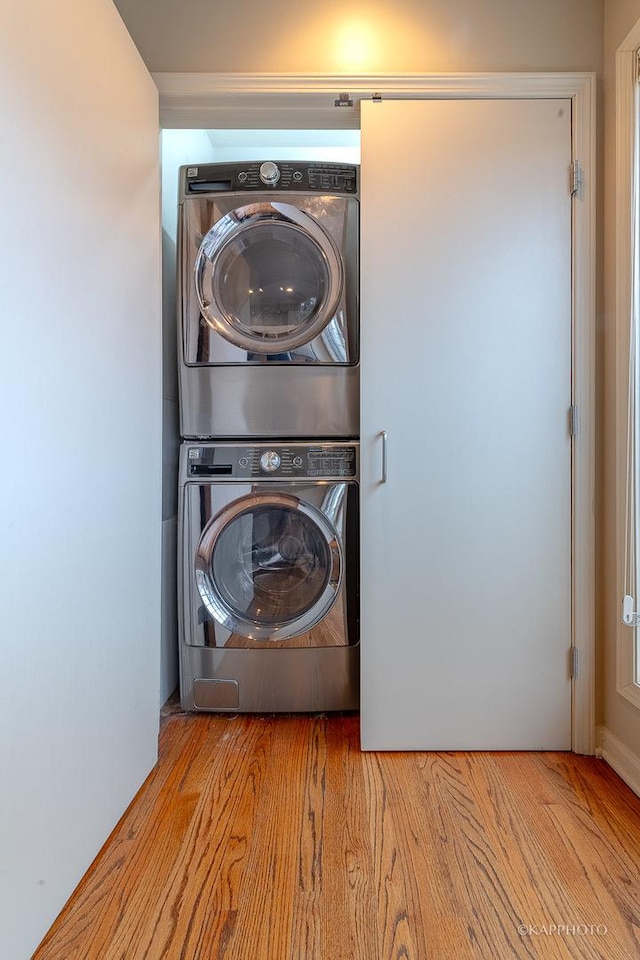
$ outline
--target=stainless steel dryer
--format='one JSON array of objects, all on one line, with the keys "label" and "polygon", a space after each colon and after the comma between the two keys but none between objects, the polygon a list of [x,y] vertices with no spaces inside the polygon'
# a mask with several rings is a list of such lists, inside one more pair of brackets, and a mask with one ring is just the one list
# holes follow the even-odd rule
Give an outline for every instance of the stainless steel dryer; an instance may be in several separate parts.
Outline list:
[{"label": "stainless steel dryer", "polygon": [[359,451],[356,443],[290,441],[285,443],[184,443],[181,448],[180,471],[178,583],[181,703],[187,710],[254,712],[356,710],[359,696]]},{"label": "stainless steel dryer", "polygon": [[358,166],[344,164],[276,162],[267,161],[181,167],[178,248],[180,416],[182,437],[350,437],[359,435],[359,327],[358,302],[359,236]]}]

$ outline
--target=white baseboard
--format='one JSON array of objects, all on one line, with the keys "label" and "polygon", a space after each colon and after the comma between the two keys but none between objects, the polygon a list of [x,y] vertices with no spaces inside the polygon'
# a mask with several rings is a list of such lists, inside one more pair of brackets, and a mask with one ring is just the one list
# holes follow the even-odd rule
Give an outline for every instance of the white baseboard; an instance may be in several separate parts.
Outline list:
[{"label": "white baseboard", "polygon": [[596,756],[600,757],[606,761],[635,793],[640,797],[640,757],[631,750],[621,741],[607,730],[605,726],[598,726],[597,731],[597,741]]}]

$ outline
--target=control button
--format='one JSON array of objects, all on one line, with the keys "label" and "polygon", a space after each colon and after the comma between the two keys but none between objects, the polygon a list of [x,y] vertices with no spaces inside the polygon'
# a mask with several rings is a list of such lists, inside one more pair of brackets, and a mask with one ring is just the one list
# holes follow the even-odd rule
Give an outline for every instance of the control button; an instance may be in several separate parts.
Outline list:
[{"label": "control button", "polygon": [[247,180],[247,173],[243,171],[238,174],[238,180],[243,183]]},{"label": "control button", "polygon": [[244,468],[248,466],[249,465],[249,461],[248,457],[244,456],[238,460],[240,466]]},{"label": "control button", "polygon": [[303,176],[302,172],[298,171],[295,171],[292,178],[294,182],[299,182],[302,180]]},{"label": "control button", "polygon": [[303,462],[302,457],[298,456],[297,456],[293,458],[293,465],[297,467],[301,467]]},{"label": "control button", "polygon": [[277,470],[281,463],[281,458],[276,451],[267,451],[260,456],[260,467],[264,472],[271,473]]},{"label": "control button", "polygon": [[259,171],[259,175],[262,182],[268,185],[274,185],[280,180],[280,171],[277,165],[274,162],[268,161],[261,164]]}]

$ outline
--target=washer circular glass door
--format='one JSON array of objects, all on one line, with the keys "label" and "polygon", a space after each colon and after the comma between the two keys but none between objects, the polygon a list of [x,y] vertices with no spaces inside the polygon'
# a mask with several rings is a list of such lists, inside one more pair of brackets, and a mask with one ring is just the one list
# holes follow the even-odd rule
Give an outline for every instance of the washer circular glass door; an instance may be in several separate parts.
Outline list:
[{"label": "washer circular glass door", "polygon": [[333,525],[325,515],[314,506],[290,494],[268,493],[240,497],[211,519],[201,535],[195,558],[195,572],[198,589],[207,610],[214,619],[233,633],[257,640],[278,640],[297,636],[309,630],[325,616],[334,604],[341,584],[343,567],[341,546]]},{"label": "washer circular glass door", "polygon": [[342,294],[344,275],[342,260],[334,242],[314,218],[291,204],[272,202],[252,204],[237,208],[220,219],[208,232],[201,243],[195,262],[195,287],[202,315],[208,324],[230,342],[248,351],[263,354],[286,352],[307,343],[319,334],[334,316]]}]

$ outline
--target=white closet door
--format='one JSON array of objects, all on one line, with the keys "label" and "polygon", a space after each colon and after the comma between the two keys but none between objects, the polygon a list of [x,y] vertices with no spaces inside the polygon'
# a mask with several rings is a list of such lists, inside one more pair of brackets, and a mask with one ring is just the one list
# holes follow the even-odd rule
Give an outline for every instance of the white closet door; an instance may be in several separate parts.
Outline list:
[{"label": "white closet door", "polygon": [[[466,100],[362,103],[362,649],[362,747],[368,749],[569,749],[571,744],[571,684],[568,665],[571,636],[571,445],[568,416],[571,400],[571,202],[568,183],[571,158],[571,104],[564,100]],[[387,431],[386,482],[382,483],[383,431]]]}]

